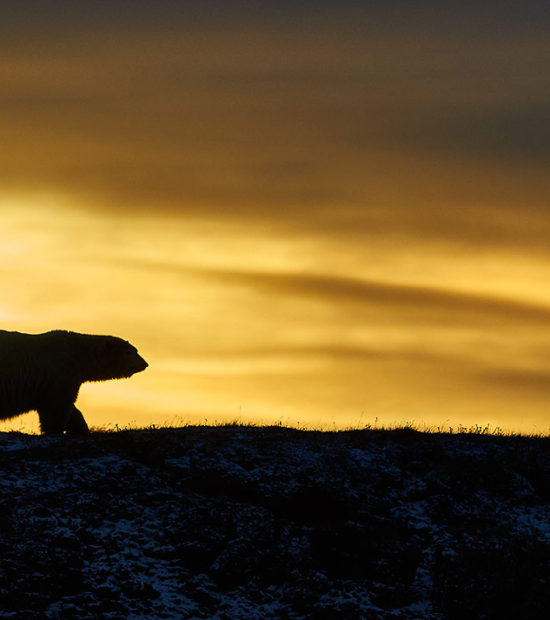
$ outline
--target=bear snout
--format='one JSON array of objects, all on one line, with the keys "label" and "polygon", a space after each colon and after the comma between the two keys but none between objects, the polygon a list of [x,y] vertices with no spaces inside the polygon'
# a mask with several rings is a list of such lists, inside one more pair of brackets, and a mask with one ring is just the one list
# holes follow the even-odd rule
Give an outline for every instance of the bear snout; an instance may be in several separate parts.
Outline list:
[{"label": "bear snout", "polygon": [[138,355],[136,361],[136,363],[134,373],[140,372],[144,370],[148,367],[148,364],[142,357]]}]

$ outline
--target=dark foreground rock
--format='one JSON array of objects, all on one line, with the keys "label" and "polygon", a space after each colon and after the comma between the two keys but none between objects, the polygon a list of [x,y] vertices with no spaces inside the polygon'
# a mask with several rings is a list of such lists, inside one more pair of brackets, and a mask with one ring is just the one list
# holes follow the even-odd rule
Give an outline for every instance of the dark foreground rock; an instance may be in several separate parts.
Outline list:
[{"label": "dark foreground rock", "polygon": [[234,426],[213,428],[203,427],[99,433],[82,440],[32,437],[13,433],[0,435],[0,618],[222,618],[463,619],[545,619],[550,605],[550,438],[535,438],[424,434],[412,431],[354,431],[334,433]]}]

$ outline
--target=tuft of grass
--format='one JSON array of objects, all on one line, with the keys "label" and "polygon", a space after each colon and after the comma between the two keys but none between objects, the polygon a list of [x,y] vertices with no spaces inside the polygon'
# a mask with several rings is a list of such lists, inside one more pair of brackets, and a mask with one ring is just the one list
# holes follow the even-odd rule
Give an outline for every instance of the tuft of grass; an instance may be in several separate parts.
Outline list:
[{"label": "tuft of grass", "polygon": [[117,423],[91,427],[91,431],[97,433],[113,433],[143,430],[177,429],[192,428],[276,428],[327,433],[347,433],[355,431],[392,432],[405,432],[451,436],[468,435],[498,437],[519,437],[542,438],[550,437],[550,432],[525,433],[487,424],[475,424],[468,426],[460,424],[456,426],[448,425],[431,425],[421,424],[408,420],[394,424],[380,424],[377,417],[373,423],[368,422],[338,427],[334,420],[329,424],[308,424],[297,421],[293,423],[289,420],[281,418],[273,422],[243,420],[240,416],[231,419],[205,418],[199,422],[180,417],[175,420],[166,421],[161,424],[139,425],[134,421],[121,426]]}]

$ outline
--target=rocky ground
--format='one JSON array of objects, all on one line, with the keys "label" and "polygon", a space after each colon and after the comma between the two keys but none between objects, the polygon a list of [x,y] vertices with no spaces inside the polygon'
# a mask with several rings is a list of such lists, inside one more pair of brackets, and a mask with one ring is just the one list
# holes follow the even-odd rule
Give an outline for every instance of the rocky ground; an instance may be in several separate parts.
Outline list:
[{"label": "rocky ground", "polygon": [[408,430],[325,432],[231,426],[93,433],[88,439],[51,439],[12,433],[0,433],[0,618],[111,618],[223,618],[461,619],[545,619],[550,605],[550,438],[428,434]]}]

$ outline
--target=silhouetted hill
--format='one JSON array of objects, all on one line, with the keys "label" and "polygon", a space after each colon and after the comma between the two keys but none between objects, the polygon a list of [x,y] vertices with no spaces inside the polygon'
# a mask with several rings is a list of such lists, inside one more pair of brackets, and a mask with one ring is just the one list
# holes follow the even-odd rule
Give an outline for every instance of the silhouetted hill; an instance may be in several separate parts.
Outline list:
[{"label": "silhouetted hill", "polygon": [[95,433],[87,439],[51,438],[0,433],[0,618],[187,618],[444,619],[543,619],[550,608],[550,438],[425,434],[409,430],[329,432],[300,431],[283,428],[227,426]]}]

